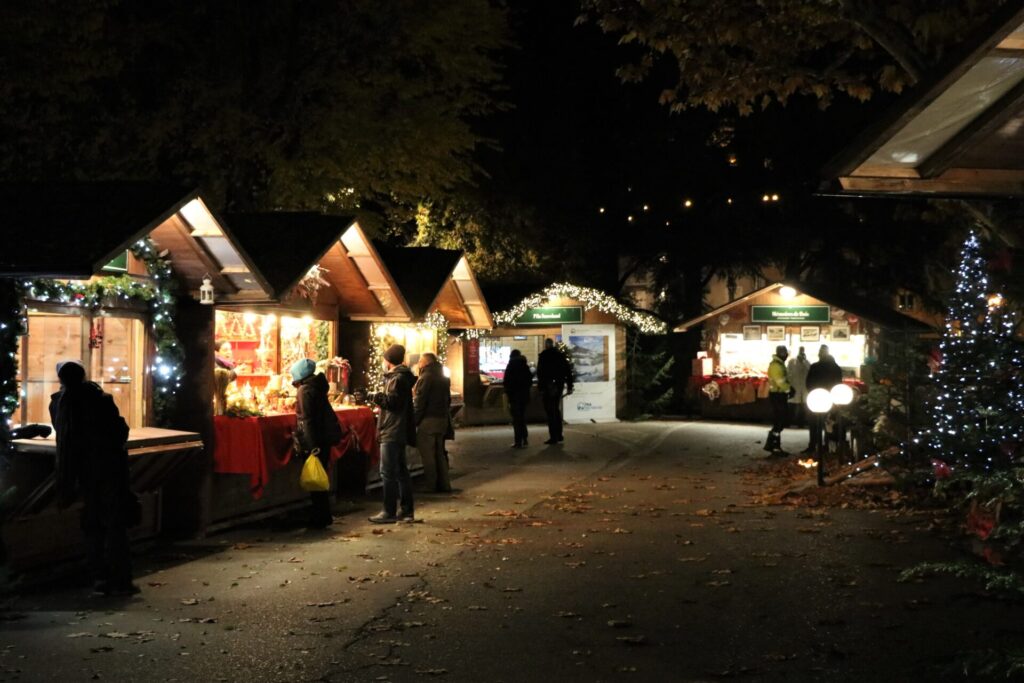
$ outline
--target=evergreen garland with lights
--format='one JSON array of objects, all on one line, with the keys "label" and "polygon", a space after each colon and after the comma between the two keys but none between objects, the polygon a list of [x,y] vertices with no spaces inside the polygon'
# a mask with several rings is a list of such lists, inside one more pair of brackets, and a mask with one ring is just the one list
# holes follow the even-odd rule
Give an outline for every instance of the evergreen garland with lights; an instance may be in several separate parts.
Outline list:
[{"label": "evergreen garland with lights", "polygon": [[371,347],[370,352],[369,366],[367,370],[367,390],[371,392],[381,391],[383,387],[383,380],[384,372],[383,367],[384,353],[390,345],[398,342],[390,336],[378,336],[379,330],[395,326],[418,331],[429,330],[435,333],[437,342],[437,355],[439,363],[444,365],[447,358],[448,332],[448,320],[442,313],[435,311],[427,315],[423,322],[413,323],[375,323],[371,325],[370,332]]},{"label": "evergreen garland with lights", "polygon": [[0,282],[0,373],[0,410],[3,414],[5,427],[19,401],[15,378],[17,370],[17,337],[25,333],[27,324],[23,308],[23,301],[33,301],[77,307],[92,310],[118,303],[145,302],[150,312],[150,329],[155,348],[154,363],[151,369],[154,389],[153,404],[156,425],[166,426],[170,421],[182,380],[184,353],[175,330],[176,304],[174,294],[175,282],[170,261],[158,253],[150,240],[144,238],[130,249],[146,266],[153,282],[140,281],[127,275],[102,277],[88,282],[71,282],[46,279],[18,282],[6,280]]},{"label": "evergreen garland with lights", "polygon": [[934,395],[929,403],[931,427],[921,435],[932,456],[945,462],[958,474],[1008,468],[1019,449],[1024,421],[1024,392],[1020,383],[1024,376],[1024,356],[1014,339],[1015,321],[1000,297],[991,295],[980,243],[976,234],[971,232],[961,250],[955,289],[950,302],[940,348],[941,366],[934,376]]},{"label": "evergreen garland with lights", "polygon": [[667,324],[651,314],[640,312],[623,305],[614,298],[599,290],[565,283],[554,283],[543,290],[528,297],[512,308],[495,314],[494,319],[497,324],[515,326],[517,321],[528,309],[541,307],[553,299],[564,298],[580,301],[585,310],[595,309],[613,316],[622,322],[637,328],[642,334],[664,334],[667,330]]}]

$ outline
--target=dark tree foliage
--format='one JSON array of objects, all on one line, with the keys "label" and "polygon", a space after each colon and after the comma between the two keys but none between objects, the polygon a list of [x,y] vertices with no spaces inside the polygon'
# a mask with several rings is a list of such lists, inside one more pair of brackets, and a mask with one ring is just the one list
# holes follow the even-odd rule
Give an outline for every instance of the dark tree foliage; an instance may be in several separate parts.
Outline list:
[{"label": "dark tree foliage", "polygon": [[725,2],[717,0],[582,0],[580,22],[595,22],[605,31],[620,37],[620,43],[642,46],[640,57],[617,71],[625,82],[647,78],[654,68],[668,64],[673,74],[659,99],[675,111],[704,106],[714,111],[733,106],[743,115],[776,102],[784,104],[794,95],[808,95],[826,107],[838,92],[864,102],[878,90],[896,92],[913,83],[953,45],[1001,4],[1001,0],[732,0]]},{"label": "dark tree foliage", "polygon": [[375,210],[379,216],[396,207],[410,209],[421,197],[442,195],[474,176],[473,152],[483,142],[471,123],[494,110],[499,74],[493,54],[506,44],[505,11],[487,0],[255,0],[244,2],[179,2],[175,0],[13,0],[0,6],[0,175],[7,178],[172,178],[200,184],[230,210],[324,208]]}]

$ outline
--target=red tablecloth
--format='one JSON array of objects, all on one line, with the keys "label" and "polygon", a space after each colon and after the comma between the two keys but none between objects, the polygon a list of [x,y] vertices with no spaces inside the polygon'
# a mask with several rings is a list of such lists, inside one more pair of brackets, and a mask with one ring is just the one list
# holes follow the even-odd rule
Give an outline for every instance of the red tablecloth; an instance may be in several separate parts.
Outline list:
[{"label": "red tablecloth", "polygon": [[[237,418],[222,416],[215,416],[214,471],[219,473],[250,474],[253,498],[260,498],[272,472],[286,466],[293,456],[292,436],[296,423],[295,414],[280,414],[261,417]],[[379,455],[375,416],[369,407],[355,407],[335,411],[347,435],[331,452],[331,463],[353,448],[352,432],[358,438],[361,449],[370,455],[370,467],[376,466]]]}]

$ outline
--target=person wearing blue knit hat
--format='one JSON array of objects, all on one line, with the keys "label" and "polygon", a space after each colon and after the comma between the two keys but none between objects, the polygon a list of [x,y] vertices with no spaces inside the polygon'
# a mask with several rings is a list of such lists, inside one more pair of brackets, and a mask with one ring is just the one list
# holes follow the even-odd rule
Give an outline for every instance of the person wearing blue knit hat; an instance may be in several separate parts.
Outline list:
[{"label": "person wearing blue knit hat", "polygon": [[[303,359],[291,365],[290,372],[296,391],[296,428],[293,436],[295,453],[304,460],[315,451],[325,470],[329,472],[331,449],[341,441],[345,433],[328,400],[329,385],[323,373],[316,373],[316,363],[309,359]],[[310,491],[311,509],[310,528],[321,529],[328,527],[332,522],[329,491]]]}]

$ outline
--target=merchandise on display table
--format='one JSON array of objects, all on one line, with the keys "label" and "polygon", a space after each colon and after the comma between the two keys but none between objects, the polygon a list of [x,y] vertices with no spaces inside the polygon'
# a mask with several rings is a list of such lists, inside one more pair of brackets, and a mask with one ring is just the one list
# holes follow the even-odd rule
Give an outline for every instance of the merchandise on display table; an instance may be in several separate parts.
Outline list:
[{"label": "merchandise on display table", "polygon": [[304,358],[312,358],[317,364],[317,371],[326,374],[330,385],[329,399],[336,408],[349,404],[347,393],[350,367],[345,359],[333,356],[335,325],[332,321],[317,320],[309,316],[298,317],[271,313],[265,314],[217,310],[215,340],[217,367],[234,375],[223,389],[224,414],[231,417],[254,417],[294,412],[296,396],[289,370],[295,362]]},{"label": "merchandise on display table", "polygon": [[[215,417],[214,471],[223,474],[249,474],[252,497],[259,500],[273,472],[287,466],[294,455],[292,437],[296,424],[294,412],[281,414],[239,419],[223,416]],[[360,449],[369,455],[369,465],[374,468],[379,460],[379,445],[377,440],[376,421],[373,411],[367,407],[348,407],[334,411],[348,434],[331,452],[330,463],[354,450],[357,442]]]}]

